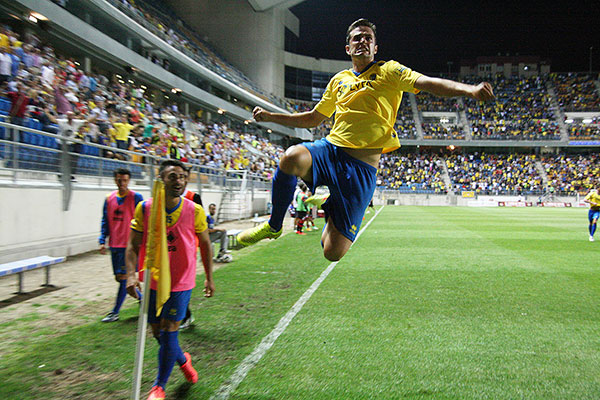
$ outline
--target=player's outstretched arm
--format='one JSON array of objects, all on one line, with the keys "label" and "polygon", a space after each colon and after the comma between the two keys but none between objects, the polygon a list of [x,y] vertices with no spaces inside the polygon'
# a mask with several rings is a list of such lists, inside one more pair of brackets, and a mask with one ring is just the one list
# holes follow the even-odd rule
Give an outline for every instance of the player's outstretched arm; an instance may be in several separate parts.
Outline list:
[{"label": "player's outstretched arm", "polygon": [[205,273],[204,294],[205,297],[213,297],[215,290],[215,286],[213,280],[213,265],[212,261],[213,255],[212,248],[212,244],[209,237],[208,228],[202,232],[197,234],[199,241],[200,252],[203,265]]},{"label": "player's outstretched arm", "polygon": [[447,97],[459,97],[457,96],[469,97],[481,101],[487,101],[495,99],[492,86],[488,82],[483,82],[477,85],[471,85],[446,79],[430,77],[423,75],[416,80],[414,86],[415,88],[438,96]]},{"label": "player's outstretched arm", "polygon": [[258,122],[273,122],[281,125],[300,128],[310,128],[315,127],[322,123],[327,117],[315,110],[299,113],[290,114],[274,113],[267,111],[260,107],[255,107],[253,111],[253,117]]},{"label": "player's outstretched arm", "polygon": [[136,288],[141,291],[141,286],[136,273],[139,251],[143,238],[143,234],[132,229],[131,231],[126,249],[125,256],[127,276],[126,289],[128,294],[137,299],[138,299]]}]

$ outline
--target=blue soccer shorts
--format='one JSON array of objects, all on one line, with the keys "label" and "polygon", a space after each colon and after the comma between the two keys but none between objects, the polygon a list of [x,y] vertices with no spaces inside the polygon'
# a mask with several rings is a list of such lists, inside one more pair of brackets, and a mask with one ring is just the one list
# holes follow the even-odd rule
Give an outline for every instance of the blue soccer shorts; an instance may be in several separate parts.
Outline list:
[{"label": "blue soccer shorts", "polygon": [[176,292],[171,292],[168,300],[163,306],[160,317],[156,317],[156,298],[157,292],[151,288],[150,292],[148,314],[148,323],[153,324],[160,323],[160,319],[166,319],[174,321],[180,321],[184,319],[191,296],[191,290]]},{"label": "blue soccer shorts", "polygon": [[126,274],[125,253],[126,248],[110,248],[113,271],[115,275],[120,274]]},{"label": "blue soccer shorts", "polygon": [[332,144],[324,138],[318,141],[302,144],[310,151],[312,158],[312,173],[313,177],[311,190],[314,194],[314,188],[323,185],[329,187],[330,195],[322,207],[326,214],[326,218],[331,217],[334,225],[338,231],[350,240],[354,241],[361,225],[365,211],[371,200],[375,190],[377,168],[350,156],[340,148]]},{"label": "blue soccer shorts", "polygon": [[598,220],[600,216],[600,210],[594,210],[590,209],[588,213],[588,217],[590,224],[594,219]]}]

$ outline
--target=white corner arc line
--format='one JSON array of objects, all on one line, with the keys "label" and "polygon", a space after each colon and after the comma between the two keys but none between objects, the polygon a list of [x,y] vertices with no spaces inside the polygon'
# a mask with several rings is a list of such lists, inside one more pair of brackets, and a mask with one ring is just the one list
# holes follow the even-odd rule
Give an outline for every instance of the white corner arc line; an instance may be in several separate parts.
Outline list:
[{"label": "white corner arc line", "polygon": [[[291,308],[280,320],[274,329],[268,335],[264,337],[260,344],[254,349],[252,353],[245,358],[231,376],[210,398],[210,400],[227,400],[245,378],[249,372],[260,360],[272,346],[277,339],[285,330],[292,320],[298,313],[334,268],[339,261],[335,261],[328,266]],[[383,209],[383,205],[363,228],[359,232],[352,245],[354,245],[360,236]]]}]

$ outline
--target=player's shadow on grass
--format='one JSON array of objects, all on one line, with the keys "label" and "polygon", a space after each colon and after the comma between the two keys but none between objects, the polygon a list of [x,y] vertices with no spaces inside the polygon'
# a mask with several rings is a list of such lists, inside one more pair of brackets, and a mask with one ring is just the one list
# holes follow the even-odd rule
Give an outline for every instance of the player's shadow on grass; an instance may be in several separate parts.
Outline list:
[{"label": "player's shadow on grass", "polygon": [[0,309],[32,299],[57,290],[63,289],[65,287],[52,285],[50,286],[44,286],[32,291],[20,294],[16,293],[11,297],[7,299],[0,301]]},{"label": "player's shadow on grass", "polygon": [[177,387],[173,397],[176,399],[185,399],[189,397],[190,391],[192,385],[191,384],[186,382],[187,383],[183,383],[178,386]]},{"label": "player's shadow on grass", "polygon": [[133,315],[127,318],[121,319],[121,321],[127,324],[137,324],[139,319],[139,315],[135,314],[137,315]]}]

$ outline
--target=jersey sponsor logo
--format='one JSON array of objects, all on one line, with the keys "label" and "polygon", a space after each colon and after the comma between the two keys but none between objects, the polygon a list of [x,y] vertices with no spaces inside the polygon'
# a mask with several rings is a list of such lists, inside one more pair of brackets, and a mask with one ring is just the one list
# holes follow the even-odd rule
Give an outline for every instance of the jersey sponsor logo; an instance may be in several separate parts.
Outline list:
[{"label": "jersey sponsor logo", "polygon": [[114,212],[113,217],[113,221],[122,221],[124,220],[123,215],[123,211],[120,210],[122,209],[117,208]]},{"label": "jersey sponsor logo", "polygon": [[373,88],[373,84],[372,80],[364,80],[354,83],[347,84],[342,81],[338,84],[338,88],[337,95],[339,97],[345,94],[360,90],[366,87]]}]

